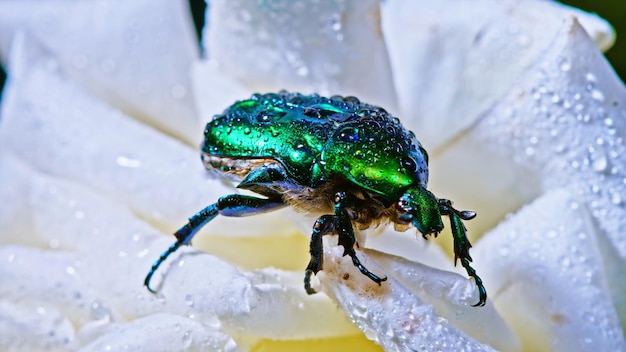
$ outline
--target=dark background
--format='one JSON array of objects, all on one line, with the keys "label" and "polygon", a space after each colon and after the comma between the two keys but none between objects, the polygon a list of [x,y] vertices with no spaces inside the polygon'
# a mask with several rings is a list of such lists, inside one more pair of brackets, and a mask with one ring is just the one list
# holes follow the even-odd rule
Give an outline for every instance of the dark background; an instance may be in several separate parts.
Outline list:
[{"label": "dark background", "polygon": [[[588,11],[596,13],[610,22],[618,35],[614,46],[605,54],[617,73],[623,81],[626,77],[626,39],[620,37],[620,34],[626,35],[626,1],[622,0],[606,0],[602,1],[594,0],[569,0],[560,2],[562,3]],[[204,15],[205,5],[204,0],[189,0],[191,10],[196,26],[199,39],[200,37],[202,28],[204,24]],[[6,78],[5,72],[0,65],[0,94]]]}]

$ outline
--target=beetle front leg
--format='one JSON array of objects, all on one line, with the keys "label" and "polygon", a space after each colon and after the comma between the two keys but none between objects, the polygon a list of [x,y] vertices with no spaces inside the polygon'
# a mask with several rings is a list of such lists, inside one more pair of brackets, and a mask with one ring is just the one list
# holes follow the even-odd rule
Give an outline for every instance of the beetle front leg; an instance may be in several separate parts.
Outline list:
[{"label": "beetle front leg", "polygon": [[449,216],[451,228],[454,241],[455,265],[458,259],[460,259],[462,265],[465,269],[470,277],[473,277],[479,290],[479,302],[472,306],[484,306],[487,298],[487,294],[481,278],[477,275],[475,269],[471,267],[470,263],[472,259],[469,253],[469,250],[472,246],[466,234],[466,229],[463,223],[463,220],[471,220],[476,216],[475,212],[469,211],[459,211],[452,207],[452,201],[445,199],[440,199],[439,202],[441,214]]},{"label": "beetle front leg", "polygon": [[285,207],[287,205],[280,199],[266,199],[237,194],[230,194],[222,197],[215,203],[206,207],[188,219],[188,223],[174,233],[177,241],[173,244],[164,252],[160,256],[153,264],[149,272],[145,277],[144,284],[150,292],[155,293],[157,292],[150,287],[150,282],[155,272],[166,259],[183,245],[189,245],[192,239],[199,230],[218,215],[233,217],[240,217],[259,214]]}]

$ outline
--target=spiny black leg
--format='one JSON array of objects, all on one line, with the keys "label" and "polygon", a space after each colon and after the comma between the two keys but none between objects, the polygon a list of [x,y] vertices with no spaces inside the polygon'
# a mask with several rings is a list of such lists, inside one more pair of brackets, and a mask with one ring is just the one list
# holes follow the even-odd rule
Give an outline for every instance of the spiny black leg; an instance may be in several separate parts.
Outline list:
[{"label": "spiny black leg", "polygon": [[324,215],[317,219],[313,227],[310,243],[310,253],[311,257],[305,272],[304,285],[305,289],[308,294],[313,294],[317,292],[311,287],[311,283],[310,281],[313,274],[317,274],[323,268],[323,250],[322,237],[328,234],[332,234],[334,230],[334,215]]},{"label": "spiny black leg", "polygon": [[335,196],[335,204],[334,209],[335,213],[334,224],[339,237],[338,240],[338,244],[344,246],[344,251],[343,255],[349,255],[352,259],[354,266],[358,268],[360,272],[378,284],[388,279],[385,277],[381,278],[371,272],[365,267],[360,262],[356,255],[354,248],[356,241],[351,221],[346,208],[348,208],[354,200],[349,197],[345,192],[338,192]]},{"label": "spiny black leg", "polygon": [[487,296],[486,290],[481,279],[476,273],[475,269],[471,267],[470,263],[472,260],[468,250],[472,247],[470,242],[466,235],[466,229],[463,223],[463,220],[472,220],[476,215],[473,211],[459,211],[452,207],[452,202],[446,199],[440,199],[439,201],[440,211],[442,215],[446,215],[450,218],[451,230],[454,241],[455,265],[458,259],[460,259],[462,265],[465,269],[470,277],[473,277],[478,288],[479,292],[479,302],[472,306],[484,306],[486,302]]},{"label": "spiny black leg", "polygon": [[150,287],[150,282],[154,274],[161,264],[173,253],[183,245],[188,245],[197,232],[205,225],[219,215],[234,217],[239,217],[258,214],[268,212],[286,206],[281,199],[266,199],[236,194],[222,196],[217,203],[208,206],[188,219],[188,223],[175,232],[176,242],[169,247],[153,264],[149,272],[145,277],[144,284],[150,292],[155,293],[157,292]]},{"label": "spiny black leg", "polygon": [[144,284],[150,292],[155,293],[157,292],[149,285],[154,274],[159,267],[168,257],[182,246],[189,244],[191,240],[198,230],[213,219],[218,215],[217,203],[215,203],[206,207],[188,219],[188,223],[176,231],[174,235],[176,237],[177,241],[173,244],[164,252],[160,256],[153,264],[149,272],[145,277]]}]

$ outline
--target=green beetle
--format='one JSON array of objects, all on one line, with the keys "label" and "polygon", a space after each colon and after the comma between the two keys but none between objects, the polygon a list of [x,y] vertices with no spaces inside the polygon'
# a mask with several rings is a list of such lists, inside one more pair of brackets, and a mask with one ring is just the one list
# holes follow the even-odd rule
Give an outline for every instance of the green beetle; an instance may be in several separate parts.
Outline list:
[{"label": "green beetle", "polygon": [[156,292],[149,286],[152,276],[165,259],[183,245],[188,245],[197,231],[218,215],[237,217],[259,214],[288,206],[318,217],[313,227],[310,245],[311,258],[305,273],[304,286],[309,295],[316,292],[310,285],[311,276],[323,269],[322,236],[330,234],[338,235],[338,243],[344,247],[344,256],[349,255],[357,269],[379,285],[387,278],[377,276],[362,265],[355,252],[356,241],[353,226],[362,229],[388,222],[393,223],[398,230],[406,230],[411,224],[425,237],[430,234],[437,235],[443,228],[442,216],[449,216],[454,242],[455,263],[459,259],[469,275],[474,278],[479,290],[479,302],[474,306],[484,306],[487,295],[481,280],[470,265],[469,243],[463,221],[476,217],[473,211],[457,211],[449,200],[439,199],[426,189],[428,180],[428,155],[413,133],[402,126],[399,120],[379,107],[363,103],[354,97],[307,95],[282,91],[278,93],[255,94],[249,99],[236,102],[206,125],[201,156],[207,169],[238,182],[237,187],[255,192],[264,198],[236,194],[226,195],[189,218],[189,222],[174,234],[177,241],[156,260],[143,282],[151,292]]}]

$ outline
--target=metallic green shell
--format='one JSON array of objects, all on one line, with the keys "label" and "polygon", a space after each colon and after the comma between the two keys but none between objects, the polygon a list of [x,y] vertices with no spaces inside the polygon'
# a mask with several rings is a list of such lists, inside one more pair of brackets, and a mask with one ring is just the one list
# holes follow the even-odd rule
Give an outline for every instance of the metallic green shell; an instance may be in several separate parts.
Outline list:
[{"label": "metallic green shell", "polygon": [[398,120],[379,107],[362,103],[354,97],[335,97],[327,98],[316,95],[303,95],[295,93],[280,92],[262,95],[256,94],[249,99],[235,103],[207,124],[202,151],[215,156],[244,159],[271,158],[280,162],[292,178],[302,185],[314,187],[325,181],[340,177],[364,188],[390,198],[397,198],[410,186],[418,184],[426,187],[428,177],[427,154],[416,139],[414,134],[403,127]]}]

